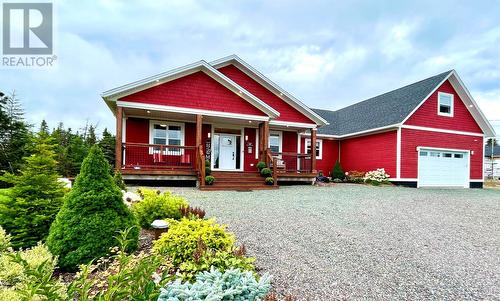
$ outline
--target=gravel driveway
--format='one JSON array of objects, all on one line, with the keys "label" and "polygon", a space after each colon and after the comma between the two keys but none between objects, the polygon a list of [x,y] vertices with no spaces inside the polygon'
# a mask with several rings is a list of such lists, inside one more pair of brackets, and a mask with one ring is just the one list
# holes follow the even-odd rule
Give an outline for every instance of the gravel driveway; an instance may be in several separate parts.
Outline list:
[{"label": "gravel driveway", "polygon": [[455,300],[472,299],[500,299],[500,191],[473,189],[465,190],[430,190],[394,187],[373,187],[358,185],[340,184],[333,187],[319,187],[305,186],[283,187],[275,191],[233,192],[203,192],[188,188],[173,188],[174,192],[185,195],[191,204],[201,206],[207,210],[208,215],[216,216],[219,222],[228,224],[230,230],[236,233],[238,240],[246,245],[249,255],[257,257],[256,263],[259,269],[273,274],[274,290],[280,294],[286,292],[297,296],[301,300],[375,299],[380,300],[425,299]]}]

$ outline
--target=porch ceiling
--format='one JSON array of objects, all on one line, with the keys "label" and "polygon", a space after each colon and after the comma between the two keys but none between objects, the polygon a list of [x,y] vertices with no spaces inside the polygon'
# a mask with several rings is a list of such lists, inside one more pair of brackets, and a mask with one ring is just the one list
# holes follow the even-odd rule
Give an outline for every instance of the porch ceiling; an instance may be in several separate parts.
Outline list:
[{"label": "porch ceiling", "polygon": [[[148,110],[133,108],[123,108],[125,117],[134,117],[150,119],[169,120],[173,121],[196,122],[196,113],[186,113],[172,112],[152,110]],[[249,127],[256,127],[263,121],[253,119],[233,117],[209,116],[203,115],[203,123],[223,124],[234,125],[243,125]]]}]

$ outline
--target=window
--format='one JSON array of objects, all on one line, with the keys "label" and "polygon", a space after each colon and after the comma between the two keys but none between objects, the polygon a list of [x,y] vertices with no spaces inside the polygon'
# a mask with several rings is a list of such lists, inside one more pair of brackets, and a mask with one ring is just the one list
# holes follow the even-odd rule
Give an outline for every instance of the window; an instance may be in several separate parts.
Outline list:
[{"label": "window", "polygon": [[[321,139],[317,139],[316,142],[316,159],[322,159],[322,141]],[[311,153],[311,139],[307,138],[305,141],[306,153],[309,154]]]},{"label": "window", "polygon": [[[154,144],[163,145],[177,145],[181,146],[184,145],[184,125],[179,123],[172,123],[161,121],[150,121],[151,135],[150,143]],[[181,155],[181,148],[169,148],[164,150],[165,152],[172,155]],[[158,146],[153,149],[156,151],[160,149]]]},{"label": "window", "polygon": [[440,92],[438,94],[438,115],[444,116],[453,117],[453,111],[454,95],[452,94]]},{"label": "window", "polygon": [[429,154],[425,151],[421,151],[420,154],[420,156],[426,156]]},{"label": "window", "polygon": [[269,141],[269,147],[272,153],[280,153],[281,151],[282,141],[281,136],[281,132],[270,132]]},{"label": "window", "polygon": [[463,158],[463,154],[454,154],[454,158]]},{"label": "window", "polygon": [[450,153],[443,153],[443,157],[448,158],[452,158],[452,154]]},{"label": "window", "polygon": [[439,152],[430,152],[430,156],[433,157],[441,157],[441,153]]}]

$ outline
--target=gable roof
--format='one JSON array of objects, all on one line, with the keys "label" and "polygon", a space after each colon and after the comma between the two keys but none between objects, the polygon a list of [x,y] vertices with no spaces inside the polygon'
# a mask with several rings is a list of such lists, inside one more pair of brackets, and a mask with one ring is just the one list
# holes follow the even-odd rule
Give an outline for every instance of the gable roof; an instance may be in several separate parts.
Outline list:
[{"label": "gable roof", "polygon": [[158,85],[196,72],[201,71],[205,73],[220,83],[233,92],[237,94],[244,99],[272,118],[276,118],[280,115],[277,111],[239,85],[230,79],[203,60],[162,73],[137,81],[109,90],[102,93],[101,96],[106,102],[110,108],[114,111],[116,101],[120,98]]},{"label": "gable roof", "polygon": [[318,134],[340,136],[357,134],[361,132],[367,132],[385,128],[396,127],[404,123],[446,80],[450,80],[450,82],[466,105],[471,114],[483,131],[486,136],[494,136],[495,132],[477,105],[454,69],[414,83],[354,104],[336,111],[332,111],[319,109],[312,109],[317,113],[324,117],[330,124],[318,129]]},{"label": "gable roof", "polygon": [[314,111],[292,95],[273,82],[253,67],[244,61],[235,54],[221,58],[209,63],[216,69],[232,64],[270,91],[313,121],[320,126],[327,125],[328,121]]}]

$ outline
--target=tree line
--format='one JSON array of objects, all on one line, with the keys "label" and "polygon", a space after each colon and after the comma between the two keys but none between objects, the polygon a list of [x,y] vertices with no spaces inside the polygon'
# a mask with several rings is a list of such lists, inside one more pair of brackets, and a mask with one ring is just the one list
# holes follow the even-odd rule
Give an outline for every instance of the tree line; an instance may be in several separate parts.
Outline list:
[{"label": "tree line", "polygon": [[81,164],[92,146],[97,144],[102,150],[107,161],[114,167],[115,155],[115,137],[105,127],[101,135],[97,135],[97,125],[87,123],[77,130],[65,127],[61,121],[56,128],[50,129],[45,119],[37,126],[28,123],[25,118],[25,112],[21,102],[14,92],[8,95],[6,95],[0,92],[0,175],[6,172],[13,174],[18,174],[23,164],[23,158],[28,157],[32,154],[39,143],[44,143],[49,144],[55,153],[56,164],[55,168],[58,175],[65,177],[73,178],[80,172]]}]

